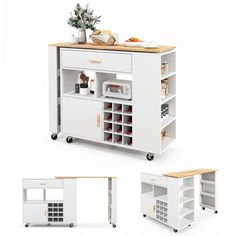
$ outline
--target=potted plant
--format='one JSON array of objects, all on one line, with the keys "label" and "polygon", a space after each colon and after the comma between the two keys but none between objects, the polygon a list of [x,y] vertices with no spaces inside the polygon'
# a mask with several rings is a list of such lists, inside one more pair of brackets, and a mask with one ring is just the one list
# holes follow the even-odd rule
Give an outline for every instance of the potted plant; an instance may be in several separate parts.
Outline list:
[{"label": "potted plant", "polygon": [[85,8],[81,7],[82,6],[78,3],[75,8],[73,14],[71,11],[71,16],[68,20],[68,24],[73,27],[79,30],[78,35],[78,43],[86,43],[87,41],[86,33],[86,29],[90,29],[93,31],[97,30],[96,29],[95,25],[100,22],[100,17],[102,16],[95,16],[93,15],[94,11],[89,8],[89,4],[87,4]]},{"label": "potted plant", "polygon": [[80,84],[80,94],[83,95],[88,95],[89,93],[88,85],[89,77],[84,74],[84,72],[82,72],[80,76],[81,83]]}]

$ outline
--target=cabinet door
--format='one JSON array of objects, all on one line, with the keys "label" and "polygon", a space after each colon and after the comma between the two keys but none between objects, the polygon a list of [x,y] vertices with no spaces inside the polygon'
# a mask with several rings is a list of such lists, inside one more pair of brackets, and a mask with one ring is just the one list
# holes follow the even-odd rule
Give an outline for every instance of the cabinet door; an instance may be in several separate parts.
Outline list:
[{"label": "cabinet door", "polygon": [[156,203],[155,199],[147,197],[142,197],[141,204],[141,210],[143,214],[145,214],[150,217],[155,218],[156,218]]},{"label": "cabinet door", "polygon": [[77,98],[63,97],[62,118],[62,127],[63,133],[76,137],[94,140],[102,140],[101,119],[101,114],[102,106],[101,102],[97,101],[82,99]]},{"label": "cabinet door", "polygon": [[47,223],[47,204],[30,204],[26,203],[28,204],[24,204],[24,210],[23,217],[24,223]]}]

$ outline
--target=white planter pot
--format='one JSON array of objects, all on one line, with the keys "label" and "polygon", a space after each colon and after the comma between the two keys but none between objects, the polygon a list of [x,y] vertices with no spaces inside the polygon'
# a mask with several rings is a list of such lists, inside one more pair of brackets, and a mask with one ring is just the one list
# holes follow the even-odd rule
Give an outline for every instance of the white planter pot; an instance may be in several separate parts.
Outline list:
[{"label": "white planter pot", "polygon": [[88,95],[89,93],[89,89],[87,88],[80,88],[80,94],[83,95]]}]

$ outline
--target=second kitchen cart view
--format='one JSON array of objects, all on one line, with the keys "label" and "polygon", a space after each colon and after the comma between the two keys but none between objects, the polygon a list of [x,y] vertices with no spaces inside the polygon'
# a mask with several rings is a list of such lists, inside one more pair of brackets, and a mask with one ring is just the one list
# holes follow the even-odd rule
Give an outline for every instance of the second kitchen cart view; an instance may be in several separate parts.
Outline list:
[{"label": "second kitchen cart view", "polygon": [[[117,178],[109,176],[75,176],[71,177],[56,177],[53,179],[23,179],[23,222],[25,223],[25,227],[29,227],[31,225],[69,225],[69,227],[73,227],[77,222],[77,179],[86,178],[92,179],[97,178],[107,179],[108,183],[108,220],[113,227],[116,227],[117,218],[116,214],[117,210],[117,202],[116,198],[117,194]],[[35,191],[39,193],[35,194]]]},{"label": "second kitchen cart view", "polygon": [[78,138],[101,143],[145,152],[147,160],[153,160],[155,155],[160,154],[175,140],[176,134],[176,56],[175,47],[169,46],[161,46],[155,49],[135,48],[130,48],[118,45],[112,46],[97,46],[89,44],[81,45],[67,43],[49,44],[49,87],[50,129],[52,139],[57,139],[58,134],[61,133],[67,136],[66,141],[70,144],[74,138]]},{"label": "second kitchen cart view", "polygon": [[192,225],[194,221],[194,192],[196,188],[194,186],[194,175],[200,175],[200,205],[204,211],[206,208],[211,209],[216,213],[218,213],[217,198],[217,171],[212,169],[196,169],[186,171],[170,173],[166,173],[162,175],[158,175],[145,173],[141,173],[141,211],[144,217],[147,216],[173,228],[173,231],[176,232]]}]

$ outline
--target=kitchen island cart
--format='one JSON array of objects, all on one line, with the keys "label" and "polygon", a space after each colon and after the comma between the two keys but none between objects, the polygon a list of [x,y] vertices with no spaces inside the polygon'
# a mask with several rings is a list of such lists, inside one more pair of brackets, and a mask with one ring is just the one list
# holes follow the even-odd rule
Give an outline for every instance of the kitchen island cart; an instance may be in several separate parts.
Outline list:
[{"label": "kitchen island cart", "polygon": [[[80,45],[67,43],[49,44],[49,98],[50,130],[52,139],[57,139],[58,134],[61,133],[67,136],[66,140],[69,144],[76,138],[129,149],[145,152],[148,160],[152,160],[156,154],[160,154],[175,140],[176,134],[176,56],[175,47],[169,46],[162,46],[153,49],[125,47],[121,45],[109,46],[98,46],[91,44]],[[131,94],[131,99],[109,97],[103,95],[103,82],[125,82],[129,88],[129,97]],[[89,76],[93,83],[93,92],[85,96],[75,92],[75,85],[78,81],[78,77],[82,72]]]},{"label": "kitchen island cart", "polygon": [[210,169],[196,169],[198,170],[182,171],[184,172],[167,173],[163,175],[159,175],[144,173],[141,176],[141,211],[144,217],[148,216],[172,228],[174,232],[181,230],[190,226],[194,221],[194,193],[195,189],[194,182],[194,175],[200,175],[200,204],[203,210],[206,208],[211,209],[216,213],[218,208],[217,203],[217,193],[216,191],[217,187],[216,183],[217,175],[217,171]]}]

